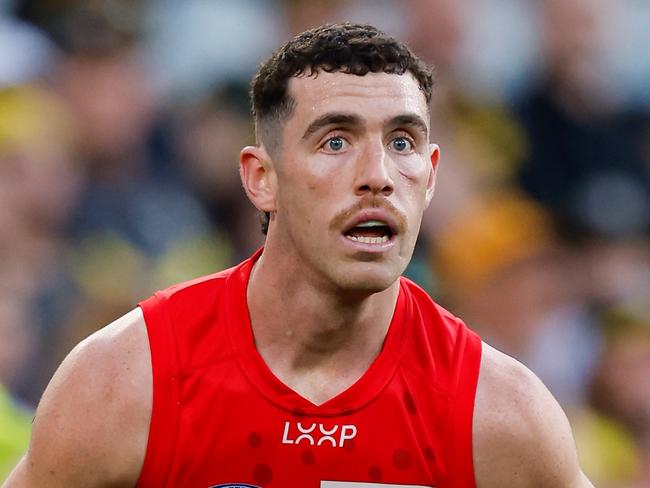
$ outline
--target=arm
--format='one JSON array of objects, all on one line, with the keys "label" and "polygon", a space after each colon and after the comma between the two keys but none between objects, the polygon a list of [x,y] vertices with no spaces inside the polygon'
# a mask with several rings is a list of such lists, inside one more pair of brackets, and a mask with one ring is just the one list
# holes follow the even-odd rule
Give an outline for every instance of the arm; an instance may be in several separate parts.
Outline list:
[{"label": "arm", "polygon": [[476,479],[478,488],[504,487],[519,488],[553,487],[558,488],[594,488],[579,467],[575,445],[568,420],[558,403],[538,378],[519,362],[484,343],[482,362],[477,391],[473,424],[473,451]]},{"label": "arm", "polygon": [[26,454],[3,485],[3,488],[54,487],[71,487],[135,486],[143,463],[146,449],[152,398],[150,354],[146,330],[140,309],[136,309],[92,335],[74,348],[56,372],[41,399],[34,422],[30,445]]}]

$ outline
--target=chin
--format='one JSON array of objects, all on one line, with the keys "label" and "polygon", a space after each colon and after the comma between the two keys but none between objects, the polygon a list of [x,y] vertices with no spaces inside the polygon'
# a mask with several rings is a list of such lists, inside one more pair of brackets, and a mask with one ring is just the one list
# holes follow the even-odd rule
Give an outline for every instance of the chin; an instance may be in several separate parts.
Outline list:
[{"label": "chin", "polygon": [[357,263],[359,264],[347,267],[334,281],[343,292],[351,294],[369,294],[378,293],[386,290],[398,280],[401,274],[399,271],[389,269],[386,265],[379,266],[368,265],[368,263]]}]

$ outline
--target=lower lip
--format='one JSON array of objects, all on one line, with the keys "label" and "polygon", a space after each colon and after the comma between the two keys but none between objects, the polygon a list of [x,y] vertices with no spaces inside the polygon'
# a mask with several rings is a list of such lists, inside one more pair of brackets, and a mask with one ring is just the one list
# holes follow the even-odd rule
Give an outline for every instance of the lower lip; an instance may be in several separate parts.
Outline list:
[{"label": "lower lip", "polygon": [[350,239],[344,235],[340,236],[345,243],[345,244],[358,251],[369,253],[382,253],[394,247],[396,239],[395,240],[395,235],[391,236],[388,241],[381,243],[372,244],[355,241]]}]

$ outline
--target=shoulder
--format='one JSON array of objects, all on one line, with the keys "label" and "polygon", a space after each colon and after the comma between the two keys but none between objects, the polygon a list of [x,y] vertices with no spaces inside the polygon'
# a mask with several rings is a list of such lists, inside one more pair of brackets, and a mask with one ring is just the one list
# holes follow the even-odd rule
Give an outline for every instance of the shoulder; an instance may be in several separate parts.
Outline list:
[{"label": "shoulder", "polygon": [[477,487],[544,487],[549,486],[579,488],[591,486],[580,470],[570,425],[562,409],[541,381],[521,363],[484,343],[473,417],[473,453]]},{"label": "shoulder", "polygon": [[417,284],[406,277],[402,276],[400,282],[402,293],[406,295],[408,299],[407,301],[411,302],[423,312],[423,317],[430,319],[437,318],[449,326],[455,329],[462,328],[466,328],[466,325],[457,317],[434,300],[431,295]]},{"label": "shoulder", "polygon": [[149,347],[144,319],[140,309],[135,309],[78,344],[60,365],[41,399],[34,422],[32,438],[28,452],[20,467],[27,482],[23,486],[42,484],[49,486],[77,486],[136,485],[146,450],[152,401],[152,385]]},{"label": "shoulder", "polygon": [[150,315],[155,315],[165,308],[169,314],[184,314],[188,311],[199,315],[216,305],[215,301],[223,297],[226,290],[239,286],[246,282],[247,276],[245,268],[247,260],[237,266],[211,274],[202,276],[191,280],[178,283],[158,291],[140,304],[148,323]]},{"label": "shoulder", "polygon": [[233,267],[228,269],[175,284],[155,293],[150,299],[154,298],[173,301],[180,300],[193,299],[197,296],[201,296],[207,292],[226,285],[229,277],[237,272],[237,267]]}]

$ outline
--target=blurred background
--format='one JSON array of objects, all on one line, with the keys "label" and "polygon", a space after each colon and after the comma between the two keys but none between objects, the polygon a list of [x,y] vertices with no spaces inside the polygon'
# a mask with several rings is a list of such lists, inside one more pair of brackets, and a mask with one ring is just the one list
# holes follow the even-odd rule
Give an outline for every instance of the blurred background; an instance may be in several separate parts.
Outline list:
[{"label": "blurred background", "polygon": [[346,20],[369,22],[404,40],[437,70],[432,113],[432,140],[441,145],[443,157],[433,204],[427,213],[413,262],[406,273],[479,332],[486,341],[523,361],[544,380],[571,417],[584,469],[599,488],[650,488],[650,54],[650,3],[645,0],[320,0],[0,0],[0,480],[26,448],[33,410],[56,367],[76,342],[118,317],[159,288],[229,266],[250,255],[263,242],[258,215],[243,193],[238,176],[238,149],[254,141],[247,94],[249,79],[259,63],[290,36],[321,23]]}]

